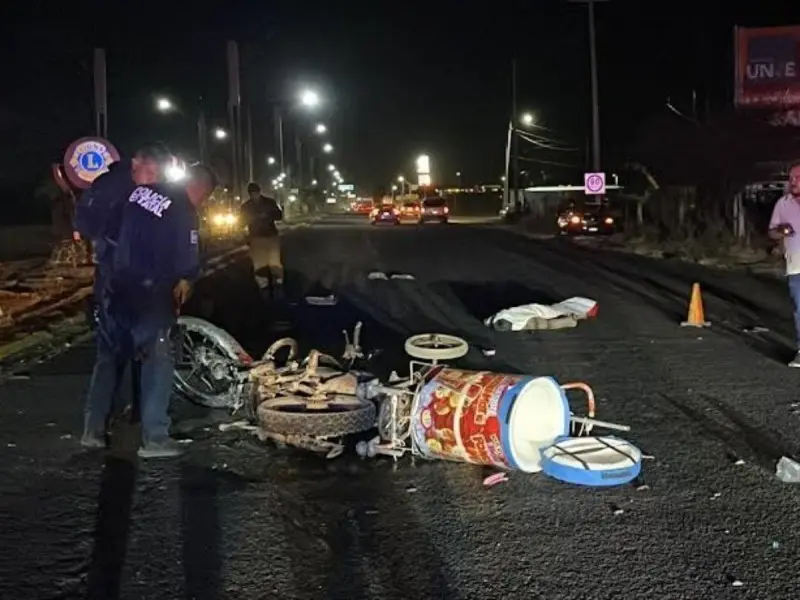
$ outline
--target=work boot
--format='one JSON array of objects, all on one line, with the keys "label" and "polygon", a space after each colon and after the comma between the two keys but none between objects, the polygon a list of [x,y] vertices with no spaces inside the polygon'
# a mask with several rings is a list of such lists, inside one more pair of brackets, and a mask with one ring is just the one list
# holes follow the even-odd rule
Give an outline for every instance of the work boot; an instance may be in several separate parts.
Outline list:
[{"label": "work boot", "polygon": [[800,352],[798,352],[796,356],[788,363],[788,366],[794,368],[800,368]]},{"label": "work boot", "polygon": [[107,445],[105,434],[101,432],[97,432],[89,430],[85,430],[80,441],[81,446],[86,449],[104,449]]},{"label": "work boot", "polygon": [[155,440],[144,443],[138,450],[137,454],[141,458],[167,458],[176,457],[182,455],[184,451],[183,447],[177,442],[169,437],[162,440]]}]

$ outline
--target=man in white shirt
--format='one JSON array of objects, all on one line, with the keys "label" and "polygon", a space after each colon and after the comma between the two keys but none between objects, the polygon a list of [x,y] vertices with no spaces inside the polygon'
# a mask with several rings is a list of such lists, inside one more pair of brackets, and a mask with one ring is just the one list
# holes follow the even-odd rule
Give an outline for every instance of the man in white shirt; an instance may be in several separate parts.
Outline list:
[{"label": "man in white shirt", "polygon": [[800,163],[793,165],[789,172],[789,186],[788,193],[778,200],[774,207],[769,227],[769,235],[772,239],[781,241],[786,264],[786,273],[790,294],[794,304],[794,316],[797,345],[797,356],[789,363],[789,367],[800,368]]}]

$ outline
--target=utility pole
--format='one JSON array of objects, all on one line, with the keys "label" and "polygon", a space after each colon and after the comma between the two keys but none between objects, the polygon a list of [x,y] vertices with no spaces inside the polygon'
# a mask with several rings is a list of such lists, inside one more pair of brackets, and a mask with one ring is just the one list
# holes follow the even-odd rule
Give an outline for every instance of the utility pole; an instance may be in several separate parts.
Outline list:
[{"label": "utility pole", "polygon": [[252,116],[250,107],[248,105],[247,114],[247,129],[246,152],[248,171],[248,182],[251,182],[255,180],[254,175],[253,146]]},{"label": "utility pole", "polygon": [[104,49],[94,49],[94,81],[95,103],[95,117],[96,135],[103,138],[108,139],[107,94],[106,59]]},{"label": "utility pole", "polygon": [[518,137],[516,134],[516,124],[518,107],[517,106],[517,78],[516,59],[512,59],[512,110],[510,122],[511,148],[510,150],[513,161],[513,180],[514,206],[519,200],[519,156]]},{"label": "utility pole", "polygon": [[275,139],[278,150],[278,157],[281,173],[285,173],[284,142],[283,119],[280,105],[276,103],[273,108],[273,117],[275,133]]},{"label": "utility pole", "polygon": [[303,150],[301,141],[298,132],[295,132],[295,144],[297,172],[296,186],[298,190],[298,197],[302,194],[304,175],[303,168]]},{"label": "utility pole", "polygon": [[241,160],[242,150],[241,123],[241,93],[239,71],[239,61],[238,46],[235,41],[229,41],[227,45],[228,79],[228,106],[231,134],[233,188],[234,196],[241,195],[241,172],[242,164]]},{"label": "utility pole", "polygon": [[590,58],[592,105],[593,159],[592,165],[595,172],[599,172],[601,168],[600,132],[599,115],[599,98],[596,47],[595,16],[594,6],[596,2],[604,2],[608,0],[567,0],[570,2],[575,2],[588,4],[588,15]]},{"label": "utility pole", "polygon": [[202,106],[202,97],[198,109],[197,127],[199,159],[200,163],[204,164],[207,159],[207,143],[208,135],[206,119],[203,107]]}]

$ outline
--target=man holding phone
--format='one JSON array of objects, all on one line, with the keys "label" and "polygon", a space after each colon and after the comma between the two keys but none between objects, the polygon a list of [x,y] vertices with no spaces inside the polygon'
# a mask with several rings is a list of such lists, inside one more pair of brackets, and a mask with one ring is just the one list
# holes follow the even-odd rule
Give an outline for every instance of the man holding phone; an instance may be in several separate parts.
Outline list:
[{"label": "man holding phone", "polygon": [[786,264],[786,272],[790,295],[794,304],[794,316],[798,353],[788,365],[794,368],[800,368],[800,232],[800,187],[800,163],[792,166],[789,171],[789,180],[788,193],[779,199],[774,207],[769,227],[769,237],[781,242]]}]

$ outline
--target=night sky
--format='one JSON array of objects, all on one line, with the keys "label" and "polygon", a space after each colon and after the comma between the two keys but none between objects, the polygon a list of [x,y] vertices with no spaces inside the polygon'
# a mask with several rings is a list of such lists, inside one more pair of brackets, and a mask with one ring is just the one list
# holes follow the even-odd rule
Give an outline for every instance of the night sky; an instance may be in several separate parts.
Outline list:
[{"label": "night sky", "polygon": [[[510,60],[518,57],[519,108],[535,111],[548,135],[580,150],[561,153],[557,161],[575,166],[574,177],[582,170],[590,120],[587,8],[561,0],[529,0],[522,2],[346,1],[160,3],[82,2],[60,3],[29,2],[0,9],[5,76],[0,91],[0,182],[37,183],[74,137],[93,133],[91,49],[102,46],[108,52],[109,138],[126,154],[144,140],[161,139],[177,150],[192,148],[196,138],[191,116],[201,95],[212,125],[225,125],[227,84],[224,41],[235,38],[241,45],[243,98],[253,111],[257,167],[266,177],[266,155],[273,152],[270,100],[292,101],[302,86],[313,85],[326,99],[317,119],[329,124],[336,153],[333,159],[346,178],[365,188],[389,182],[400,173],[412,174],[414,156],[423,151],[430,153],[437,183],[453,183],[459,170],[465,182],[497,182],[502,171],[505,130],[510,108]],[[624,158],[625,148],[643,122],[663,111],[667,96],[678,108],[689,110],[693,88],[701,104],[723,111],[730,106],[733,69],[731,42],[733,24],[756,26],[794,24],[788,2],[651,2],[644,0],[612,0],[597,5],[597,19],[603,150],[607,167]],[[153,108],[155,94],[166,94],[185,109],[187,117],[158,115]],[[712,5],[698,13],[697,6]]]}]

